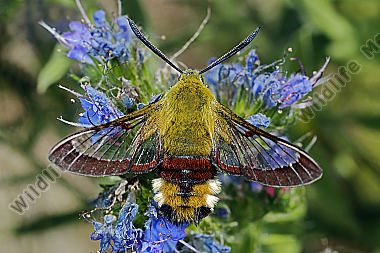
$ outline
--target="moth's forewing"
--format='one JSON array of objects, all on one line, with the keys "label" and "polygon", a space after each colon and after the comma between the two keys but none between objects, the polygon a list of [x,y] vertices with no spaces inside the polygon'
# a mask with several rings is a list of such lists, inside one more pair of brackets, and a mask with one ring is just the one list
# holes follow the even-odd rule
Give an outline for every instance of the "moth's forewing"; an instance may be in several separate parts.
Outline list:
[{"label": "moth's forewing", "polygon": [[138,173],[151,171],[157,165],[159,157],[159,137],[156,129],[152,129],[152,124],[147,124],[148,119],[152,113],[156,113],[160,104],[156,103],[145,107],[140,110],[127,115],[117,120],[101,125],[86,129],[67,137],[53,147],[49,154],[49,160],[62,169],[78,174],[92,176],[104,176],[125,174],[129,172]]},{"label": "moth's forewing", "polygon": [[268,133],[252,125],[240,117],[224,106],[217,104],[215,111],[216,124],[215,131],[215,137],[212,157],[214,164],[224,171],[230,174],[241,175],[252,181],[269,186],[282,187],[296,186],[309,184],[319,179],[322,175],[322,171],[318,164],[304,151],[298,147],[286,141]]}]

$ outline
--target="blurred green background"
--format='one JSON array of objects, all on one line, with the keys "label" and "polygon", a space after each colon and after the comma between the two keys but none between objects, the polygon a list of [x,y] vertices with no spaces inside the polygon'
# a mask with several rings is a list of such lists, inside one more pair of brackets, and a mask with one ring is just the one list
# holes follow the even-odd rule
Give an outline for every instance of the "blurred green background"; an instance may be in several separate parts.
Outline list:
[{"label": "blurred green background", "polygon": [[[197,0],[131,0],[123,2],[128,15],[144,26],[164,52],[169,55],[179,49],[193,34],[206,14],[207,6],[211,6],[211,19],[197,40],[179,59],[190,67],[202,68],[210,57],[223,54],[260,24],[264,27],[255,41],[262,63],[269,63],[281,57],[287,48],[292,47],[295,56],[301,59],[308,73],[318,69],[323,63],[327,55],[332,57],[326,73],[335,74],[339,66],[345,66],[350,60],[355,60],[363,66],[359,73],[351,76],[351,81],[308,123],[299,123],[290,129],[291,141],[308,132],[315,134],[319,139],[310,152],[324,169],[324,177],[315,184],[306,187],[307,201],[307,214],[303,222],[292,231],[302,245],[294,251],[307,252],[327,252],[326,248],[341,252],[380,252],[380,51],[374,53],[374,57],[370,60],[359,49],[380,32],[380,0],[218,0],[211,1]],[[93,181],[87,178],[65,174],[21,216],[9,210],[8,206],[28,185],[34,183],[36,175],[48,165],[47,152],[60,138],[76,130],[55,120],[59,116],[75,121],[75,117],[80,109],[78,105],[71,105],[69,94],[57,87],[58,82],[68,87],[76,86],[67,74],[43,93],[37,92],[37,83],[47,80],[39,80],[39,72],[53,54],[56,43],[53,37],[36,23],[41,19],[61,31],[66,31],[69,20],[80,20],[80,14],[73,0],[0,1],[0,207],[1,252],[95,252],[98,248],[98,243],[90,241],[91,226],[78,218],[78,213],[85,209],[89,199],[96,197],[99,189]],[[95,9],[104,8],[109,15],[116,14],[117,7],[115,1],[82,1],[89,16]],[[285,252],[287,242],[272,237],[273,243],[264,252]],[[60,78],[59,71],[69,70],[70,61],[62,57],[56,78]],[[49,70],[54,72],[56,65]],[[167,39],[161,40],[163,34]]]}]

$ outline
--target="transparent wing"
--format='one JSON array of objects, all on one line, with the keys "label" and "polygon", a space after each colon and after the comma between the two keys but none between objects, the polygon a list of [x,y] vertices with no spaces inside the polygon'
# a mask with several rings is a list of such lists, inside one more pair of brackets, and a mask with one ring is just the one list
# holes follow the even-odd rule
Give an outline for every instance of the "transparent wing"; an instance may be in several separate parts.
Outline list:
[{"label": "transparent wing", "polygon": [[96,176],[101,176],[118,175],[128,173],[141,173],[153,170],[157,165],[159,161],[160,153],[159,130],[155,121],[151,119],[153,113],[156,112],[160,104],[156,103],[145,107],[140,110],[108,123],[86,129],[67,137],[52,148],[49,155],[49,160],[64,170],[83,175]]},{"label": "transparent wing", "polygon": [[230,174],[241,175],[248,179],[265,185],[277,187],[284,187],[310,184],[322,176],[322,171],[318,164],[304,151],[298,147],[284,140],[270,134],[252,125],[222,105],[218,104],[215,110],[216,119],[215,124],[216,131],[214,142],[212,155],[213,163],[222,170]]}]

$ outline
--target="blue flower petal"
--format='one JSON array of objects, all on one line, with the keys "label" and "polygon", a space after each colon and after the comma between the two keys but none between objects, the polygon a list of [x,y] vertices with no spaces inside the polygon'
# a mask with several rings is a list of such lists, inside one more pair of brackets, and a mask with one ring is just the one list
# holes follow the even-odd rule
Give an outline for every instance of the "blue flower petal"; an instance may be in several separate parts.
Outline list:
[{"label": "blue flower petal", "polygon": [[106,23],[105,14],[104,10],[98,10],[93,13],[93,17],[95,25],[99,28],[106,26]]},{"label": "blue flower petal", "polygon": [[120,211],[118,221],[117,219],[116,225],[114,231],[114,242],[113,251],[124,251],[127,249],[131,249],[136,250],[141,248],[142,240],[142,234],[143,234],[141,229],[135,229],[132,223],[137,213],[138,209],[138,205],[134,204],[126,203]]},{"label": "blue flower petal", "polygon": [[176,245],[178,241],[183,239],[187,236],[184,230],[190,224],[185,222],[177,225],[171,223],[165,218],[157,215],[156,206],[153,201],[147,213],[150,218],[148,220],[145,225],[144,240],[142,247],[142,252],[162,252],[163,249],[174,251]]},{"label": "blue flower petal", "polygon": [[126,16],[120,16],[116,18],[116,22],[121,30],[124,32],[130,31],[130,26],[128,21],[128,17]]},{"label": "blue flower petal", "polygon": [[247,121],[253,125],[257,127],[261,127],[266,128],[269,126],[271,121],[270,118],[260,113],[254,115],[252,115],[248,117]]},{"label": "blue flower petal", "polygon": [[258,60],[259,59],[257,53],[256,54],[256,49],[254,49],[250,51],[246,60],[246,68],[247,74],[251,75],[253,71],[253,67],[254,65]]},{"label": "blue flower petal", "polygon": [[[117,119],[123,115],[112,103],[111,101],[106,95],[90,86],[81,85],[86,92],[86,97],[80,99],[83,109],[85,110],[79,118],[78,121],[82,124],[91,126],[92,125],[102,124]],[[120,126],[112,129],[110,128],[103,129],[99,131],[93,136],[92,135],[91,141],[93,144],[98,141],[100,137],[108,136],[112,136],[118,133],[121,129]]]},{"label": "blue flower petal", "polygon": [[312,90],[312,86],[308,77],[305,76],[300,74],[295,74],[297,75],[292,75],[288,80],[283,86],[282,88],[281,95],[282,102],[279,108],[284,108],[291,105],[295,103],[301,99],[304,95],[308,93]]},{"label": "blue flower petal", "polygon": [[115,216],[107,215],[103,218],[105,222],[103,224],[98,222],[91,222],[94,226],[95,231],[90,236],[91,240],[100,240],[100,252],[103,252],[107,250],[111,247],[112,238],[114,233],[112,226],[112,224],[115,220]]},{"label": "blue flower petal", "polygon": [[87,49],[84,47],[80,45],[76,45],[68,52],[67,57],[73,59],[77,60],[83,63],[92,64],[94,63],[87,53]]}]

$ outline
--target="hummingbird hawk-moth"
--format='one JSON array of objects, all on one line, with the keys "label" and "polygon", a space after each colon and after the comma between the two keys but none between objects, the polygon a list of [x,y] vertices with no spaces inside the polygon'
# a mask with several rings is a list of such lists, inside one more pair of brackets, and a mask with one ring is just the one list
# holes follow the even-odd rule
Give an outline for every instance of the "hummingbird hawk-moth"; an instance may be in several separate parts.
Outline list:
[{"label": "hummingbird hawk-moth", "polygon": [[321,177],[322,170],[309,154],[298,147],[251,124],[218,102],[205,83],[201,75],[238,52],[250,43],[258,33],[259,27],[237,46],[201,71],[189,69],[184,71],[171,62],[164,54],[150,43],[138,29],[134,22],[129,19],[130,26],[135,35],[158,56],[180,73],[179,80],[161,99],[127,115],[110,122],[85,129],[65,138],[52,148],[48,159],[63,170],[82,175],[100,177],[130,173],[134,174],[156,172],[159,178],[153,181],[154,198],[163,214],[173,222],[196,222],[210,213],[218,200],[216,196],[220,191],[220,182],[215,178],[219,172],[245,177],[248,180],[272,187],[289,187],[310,184]]}]

